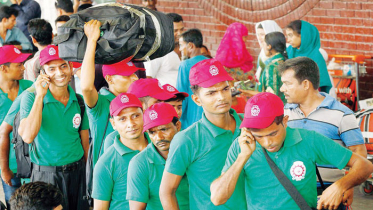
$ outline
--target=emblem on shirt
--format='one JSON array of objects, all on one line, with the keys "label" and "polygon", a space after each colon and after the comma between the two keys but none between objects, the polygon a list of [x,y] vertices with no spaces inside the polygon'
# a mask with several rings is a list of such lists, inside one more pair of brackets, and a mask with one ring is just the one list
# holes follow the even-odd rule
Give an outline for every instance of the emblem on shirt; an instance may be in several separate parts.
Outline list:
[{"label": "emblem on shirt", "polygon": [[151,112],[150,110],[149,116],[151,120],[154,120],[158,118],[158,115],[156,111],[152,110]]},{"label": "emblem on shirt", "polygon": [[132,62],[128,62],[127,65],[129,66],[133,66],[133,63]]},{"label": "emblem on shirt", "polygon": [[127,95],[122,95],[120,99],[123,104],[129,102],[129,99]]},{"label": "emblem on shirt", "polygon": [[175,92],[175,88],[174,88],[171,86],[167,86],[167,90],[170,92]]},{"label": "emblem on shirt", "polygon": [[21,54],[21,52],[18,48],[14,48],[15,53],[20,54]]},{"label": "emblem on shirt", "polygon": [[260,110],[259,106],[255,105],[253,105],[251,109],[251,115],[254,116],[258,116],[260,112]]},{"label": "emblem on shirt", "polygon": [[219,74],[219,72],[218,68],[214,65],[210,66],[210,67],[209,71],[212,76],[215,76]]},{"label": "emblem on shirt", "polygon": [[292,166],[290,170],[290,174],[291,174],[293,180],[300,181],[305,178],[306,170],[306,168],[303,162],[301,161],[295,161]]},{"label": "emblem on shirt", "polygon": [[73,127],[75,128],[79,128],[79,127],[81,123],[81,116],[78,112],[73,118]]},{"label": "emblem on shirt", "polygon": [[49,55],[53,56],[54,55],[56,54],[56,50],[54,48],[50,48],[49,51]]}]

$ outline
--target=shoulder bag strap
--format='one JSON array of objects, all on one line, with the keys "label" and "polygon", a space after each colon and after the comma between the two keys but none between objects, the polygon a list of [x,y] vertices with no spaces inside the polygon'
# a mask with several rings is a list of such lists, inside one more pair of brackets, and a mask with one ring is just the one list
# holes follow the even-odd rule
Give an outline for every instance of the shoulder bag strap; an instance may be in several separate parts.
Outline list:
[{"label": "shoulder bag strap", "polygon": [[278,167],[268,155],[266,150],[262,147],[263,152],[268,163],[272,171],[281,184],[286,190],[296,203],[301,210],[311,210],[311,206],[310,208],[307,203],[300,193],[286,176]]}]

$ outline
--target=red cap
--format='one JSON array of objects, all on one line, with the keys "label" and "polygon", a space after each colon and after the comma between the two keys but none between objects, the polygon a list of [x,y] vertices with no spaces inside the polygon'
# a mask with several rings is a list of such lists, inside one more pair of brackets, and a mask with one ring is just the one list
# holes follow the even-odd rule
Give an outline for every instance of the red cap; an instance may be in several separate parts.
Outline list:
[{"label": "red cap", "polygon": [[59,54],[58,47],[54,45],[48,45],[47,47],[43,49],[40,53],[40,59],[39,57],[40,63],[41,67],[42,66],[47,63],[54,60],[62,60],[59,56]]},{"label": "red cap", "polygon": [[73,68],[80,68],[82,65],[82,63],[74,62],[70,62],[73,64]]},{"label": "red cap", "polygon": [[12,45],[5,45],[7,46],[0,47],[0,65],[7,63],[20,63],[25,61],[31,54],[20,53],[22,52],[17,48]]},{"label": "red cap", "polygon": [[284,105],[281,99],[276,95],[267,92],[263,92],[256,95],[250,98],[247,102],[245,109],[244,119],[241,124],[240,128],[250,128],[261,129],[269,127],[274,121],[275,117],[280,116],[284,114]]},{"label": "red cap", "polygon": [[178,115],[173,106],[169,104],[165,103],[156,103],[147,109],[144,114],[144,127],[143,132],[144,132],[154,127],[167,124],[171,122],[173,122],[172,121],[174,117],[178,118]]},{"label": "red cap", "polygon": [[159,100],[167,100],[176,97],[172,94],[171,94],[164,90],[158,80],[156,79],[146,78],[148,79],[140,79],[134,82],[129,86],[128,93],[131,93],[135,95],[139,98],[146,97],[144,96],[149,96],[155,98]]},{"label": "red cap", "polygon": [[112,116],[116,116],[124,109],[130,107],[137,107],[142,108],[142,104],[140,100],[134,95],[129,93],[121,93],[111,101],[110,106],[110,115]]},{"label": "red cap", "polygon": [[102,70],[104,78],[107,75],[114,75],[129,76],[139,70],[145,71],[145,69],[136,67],[131,61],[129,62],[127,62],[124,60],[117,63],[109,65],[103,65]]},{"label": "red cap", "polygon": [[176,88],[169,84],[166,84],[162,86],[163,89],[172,94],[176,96],[179,94],[185,96],[183,97],[188,97],[189,95],[188,93],[184,92],[179,92]]},{"label": "red cap", "polygon": [[223,66],[218,60],[212,59],[207,59],[202,61],[201,61],[194,65],[191,69],[189,76],[189,78],[191,86],[196,85],[201,86],[199,87],[207,88],[224,81],[230,81],[234,79],[227,73],[227,72]]}]

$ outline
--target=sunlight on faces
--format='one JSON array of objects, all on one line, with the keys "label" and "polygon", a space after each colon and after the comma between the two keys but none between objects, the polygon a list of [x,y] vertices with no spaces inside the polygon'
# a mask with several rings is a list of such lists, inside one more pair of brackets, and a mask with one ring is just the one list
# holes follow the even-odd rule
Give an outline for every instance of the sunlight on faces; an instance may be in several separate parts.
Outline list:
[{"label": "sunlight on faces", "polygon": [[174,36],[175,44],[178,44],[179,42],[180,35],[184,32],[184,26],[183,21],[179,21],[181,22],[173,22],[174,30]]},{"label": "sunlight on faces", "polygon": [[10,65],[9,66],[3,65],[1,66],[2,70],[6,71],[7,72],[6,77],[11,80],[19,80],[23,79],[25,68],[23,64],[24,63],[10,63]]},{"label": "sunlight on faces", "polygon": [[111,123],[114,129],[117,130],[121,137],[127,140],[131,140],[138,139],[142,134],[144,121],[143,123],[143,113],[140,107],[129,107],[122,110],[121,111],[118,115],[119,116],[114,116],[110,120]]},{"label": "sunlight on faces", "polygon": [[47,63],[42,67],[45,71],[45,73],[49,76],[50,80],[50,84],[54,85],[58,87],[64,87],[68,85],[70,81],[73,74],[72,68],[72,64],[64,60],[60,59],[58,60],[54,60]]},{"label": "sunlight on faces", "polygon": [[181,100],[174,101],[164,102],[167,103],[173,106],[175,109],[178,115],[179,120],[182,114],[182,100],[180,99]]},{"label": "sunlight on faces", "polygon": [[9,30],[13,29],[13,28],[16,24],[16,17],[13,15],[11,15],[8,19],[4,18],[3,19],[4,27]]},{"label": "sunlight on faces", "polygon": [[252,131],[251,132],[257,142],[269,152],[274,153],[272,152],[277,152],[282,148],[286,135],[286,129],[288,120],[288,116],[284,116],[282,123],[281,122],[278,126],[274,121],[269,127],[262,129],[260,129]]},{"label": "sunlight on faces", "polygon": [[258,28],[257,27],[256,34],[258,36],[260,48],[263,48],[265,41],[265,34],[266,36],[264,29]]},{"label": "sunlight on faces", "polygon": [[197,95],[193,94],[192,97],[193,101],[198,105],[203,107],[204,111],[209,113],[212,114],[224,114],[228,112],[230,110],[232,102],[231,90],[228,81],[224,81],[207,88],[202,88],[201,86]]},{"label": "sunlight on faces", "polygon": [[181,36],[179,39],[179,49],[181,53],[182,57],[183,60],[188,59],[190,55],[189,54],[187,49],[188,45],[189,44],[185,42]]},{"label": "sunlight on faces", "polygon": [[175,125],[171,122],[167,124],[154,127],[148,130],[148,133],[150,138],[152,142],[158,150],[163,151],[168,151],[172,140],[176,133],[180,130],[181,126],[181,124],[179,120]]},{"label": "sunlight on faces", "polygon": [[287,28],[286,30],[287,42],[294,48],[295,48],[299,49],[301,45],[301,35],[291,29]]},{"label": "sunlight on faces", "polygon": [[298,104],[302,102],[307,96],[308,92],[307,93],[307,89],[305,86],[306,80],[300,83],[299,82],[295,77],[295,73],[293,69],[289,69],[284,72],[283,72],[281,76],[281,80],[283,84],[280,89],[280,91],[284,93],[287,103],[293,103]]},{"label": "sunlight on faces", "polygon": [[131,74],[130,76],[114,75],[107,75],[105,76],[105,80],[107,81],[111,88],[112,88],[118,93],[125,93],[127,92],[130,85],[137,80],[138,80],[138,78],[136,74]]}]

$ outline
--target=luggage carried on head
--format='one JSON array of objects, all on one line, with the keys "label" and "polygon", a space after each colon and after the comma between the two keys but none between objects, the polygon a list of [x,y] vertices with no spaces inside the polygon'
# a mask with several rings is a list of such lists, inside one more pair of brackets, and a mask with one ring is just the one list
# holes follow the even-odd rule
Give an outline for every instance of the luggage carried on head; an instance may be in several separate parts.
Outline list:
[{"label": "luggage carried on head", "polygon": [[88,8],[70,16],[70,20],[58,28],[58,35],[53,41],[59,46],[59,57],[65,60],[82,63],[86,49],[87,43],[87,38],[84,33],[84,24],[93,19],[99,20],[102,24],[101,29],[101,36],[98,41],[95,56],[95,64],[112,64],[124,60],[138,62],[150,60],[161,57],[174,50],[174,45],[173,20],[161,12],[154,11],[149,9],[134,5],[114,3],[106,3]]}]

